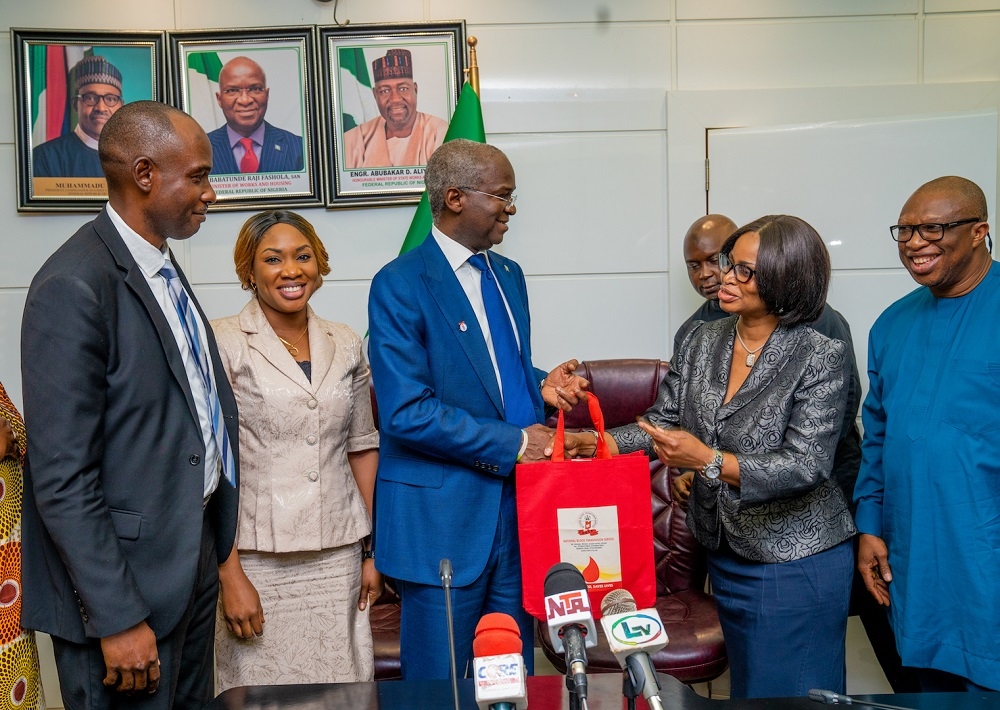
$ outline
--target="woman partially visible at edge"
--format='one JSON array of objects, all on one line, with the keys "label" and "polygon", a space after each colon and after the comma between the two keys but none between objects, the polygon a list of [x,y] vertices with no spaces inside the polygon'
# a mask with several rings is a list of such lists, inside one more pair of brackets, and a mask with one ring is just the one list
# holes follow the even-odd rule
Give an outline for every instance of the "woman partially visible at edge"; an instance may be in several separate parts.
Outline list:
[{"label": "woman partially visible at edge", "polygon": [[378,441],[369,394],[370,371],[358,335],[345,325],[320,319],[307,303],[330,271],[327,252],[311,224],[296,213],[276,209],[250,217],[241,230],[234,249],[235,272],[252,298],[238,315],[212,322],[222,360],[238,402],[240,418],[240,515],[236,551],[220,568],[220,600],[216,632],[218,690],[245,685],[372,681],[375,662],[367,607],[382,593],[382,579],[369,552]]},{"label": "woman partially visible at edge", "polygon": [[[610,449],[623,453],[641,450],[671,466],[689,471],[681,477],[692,481],[686,521],[698,541],[708,549],[709,573],[724,634],[731,671],[731,698],[803,696],[813,687],[846,692],[845,639],[853,566],[852,538],[856,530],[844,496],[830,473],[849,392],[849,366],[845,342],[824,337],[809,326],[823,310],[830,277],[830,257],[820,236],[804,220],[789,216],[766,216],[737,230],[723,245],[719,259],[723,277],[719,303],[732,317],[695,326],[685,338],[646,416],[654,426],[640,423],[611,430]],[[566,447],[588,455],[594,448],[594,435],[585,433],[567,439]]]},{"label": "woman partially visible at edge", "polygon": [[0,707],[14,707],[30,710],[46,707],[39,673],[39,663],[34,632],[20,626],[21,594],[21,505],[23,493],[23,466],[27,443],[24,421],[0,382],[0,573],[0,601],[0,700]]}]

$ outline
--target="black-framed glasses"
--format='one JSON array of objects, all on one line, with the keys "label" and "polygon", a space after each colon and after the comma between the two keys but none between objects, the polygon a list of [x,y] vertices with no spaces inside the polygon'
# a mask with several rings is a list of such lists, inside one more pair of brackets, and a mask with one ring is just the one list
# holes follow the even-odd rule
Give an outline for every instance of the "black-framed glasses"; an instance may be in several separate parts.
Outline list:
[{"label": "black-framed glasses", "polygon": [[265,93],[266,87],[262,85],[255,85],[248,87],[243,87],[239,88],[235,87],[228,87],[220,91],[226,97],[232,99],[237,99],[245,92],[252,98],[257,99]]},{"label": "black-framed glasses", "polygon": [[113,108],[122,102],[122,96],[113,94],[99,94],[88,92],[75,97],[86,106],[93,107],[97,105],[99,101],[103,101],[108,108]]},{"label": "black-framed glasses", "polygon": [[941,240],[946,231],[957,226],[984,221],[978,217],[954,221],[949,223],[930,223],[914,225],[894,225],[889,228],[894,241],[903,243],[908,242],[917,232],[924,241],[931,242]]},{"label": "black-framed glasses", "polygon": [[720,253],[718,256],[718,264],[723,275],[735,270],[735,277],[737,281],[744,284],[749,282],[755,275],[755,268],[741,263],[733,263],[728,254]]},{"label": "black-framed glasses", "polygon": [[508,197],[505,197],[486,192],[473,188],[465,186],[459,186],[458,189],[466,191],[469,191],[492,197],[505,203],[504,208],[505,210],[515,205],[517,198],[517,194],[512,194]]}]

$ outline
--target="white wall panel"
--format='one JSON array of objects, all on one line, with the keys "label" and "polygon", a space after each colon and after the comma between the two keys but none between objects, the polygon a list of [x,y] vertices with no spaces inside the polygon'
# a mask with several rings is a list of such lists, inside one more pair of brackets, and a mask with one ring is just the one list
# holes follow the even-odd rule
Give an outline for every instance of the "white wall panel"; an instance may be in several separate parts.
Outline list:
[{"label": "white wall panel", "polygon": [[[942,175],[960,175],[975,181],[985,192],[992,207],[996,190],[998,121],[996,110],[969,114],[902,117],[895,120],[859,120],[709,131],[708,152],[712,167],[708,210],[728,215],[740,224],[764,214],[795,214],[810,223],[826,241],[834,268],[890,268],[898,264],[897,250],[888,233],[907,197],[921,184]],[[981,151],[967,151],[967,144],[979,146]]]},{"label": "white wall panel", "polygon": [[678,58],[677,63],[678,89],[688,89],[793,87],[905,83],[917,81],[917,22],[912,19],[879,19],[848,21],[716,23],[682,23],[677,26]]},{"label": "white wall panel", "polygon": [[505,2],[494,2],[459,0],[427,0],[429,18],[466,18],[470,24],[507,24],[589,22],[606,23],[628,21],[652,21],[669,19],[670,3],[663,0],[511,0]]},{"label": "white wall panel", "polygon": [[677,0],[677,20],[696,19],[775,18],[894,14],[916,13],[919,8],[919,0],[757,0],[750,2],[743,0]]},{"label": "white wall panel", "polygon": [[11,107],[12,110],[0,111],[0,143],[10,143],[14,141],[14,114],[15,110],[13,100],[12,70],[11,61],[11,34],[7,32],[0,32],[0,106]]},{"label": "white wall panel", "polygon": [[653,132],[612,134],[504,135],[495,141],[508,155],[517,176],[518,208],[502,250],[521,264],[527,274],[585,274],[666,271],[666,213],[663,197],[666,191],[665,135]]},{"label": "white wall panel", "polygon": [[488,134],[578,131],[614,131],[665,130],[666,124],[664,88],[630,89],[508,89],[483,87],[481,96],[485,126]]},{"label": "white wall panel", "polygon": [[991,10],[1000,10],[1000,0],[924,0],[924,13],[936,13]]},{"label": "white wall panel", "polygon": [[673,334],[667,331],[667,283],[665,274],[644,274],[640,275],[552,277],[531,277],[527,279],[532,316],[532,355],[535,366],[547,370],[570,358],[584,359],[631,358],[669,358]]},{"label": "white wall panel", "polygon": [[20,329],[27,289],[2,288],[0,292],[0,341],[3,345],[0,349],[0,380],[18,409],[22,410],[22,394],[20,368]]},{"label": "white wall panel", "polygon": [[85,223],[93,219],[93,214],[17,214],[15,153],[13,144],[0,144],[0,215],[4,216],[0,237],[0,287],[27,287],[35,273],[49,256]]},{"label": "white wall panel", "polygon": [[99,6],[89,2],[68,2],[64,0],[1,0],[0,5],[0,30],[12,27],[25,28],[43,28],[77,30],[94,29],[157,30],[173,28],[174,14],[172,3],[163,1],[101,0]]},{"label": "white wall panel", "polygon": [[[288,2],[269,0],[174,0],[177,19],[176,29],[226,28],[239,27],[260,27],[305,24],[333,25],[333,17],[334,3],[311,0],[295,0]],[[337,9],[337,19],[342,23],[349,19],[354,24],[385,22],[408,22],[425,20],[422,0],[382,0],[375,2],[360,0],[341,0]],[[452,19],[439,16],[435,19]]]},{"label": "white wall panel", "polygon": [[925,20],[924,39],[924,82],[994,81],[1000,78],[1000,14],[975,15],[952,15],[929,17]]},{"label": "white wall panel", "polygon": [[482,86],[488,88],[543,88],[547,90],[570,88],[630,89],[668,86],[670,76],[670,27],[665,23],[598,26],[590,24],[566,26],[497,26],[469,27],[469,33],[478,37],[477,48]]}]

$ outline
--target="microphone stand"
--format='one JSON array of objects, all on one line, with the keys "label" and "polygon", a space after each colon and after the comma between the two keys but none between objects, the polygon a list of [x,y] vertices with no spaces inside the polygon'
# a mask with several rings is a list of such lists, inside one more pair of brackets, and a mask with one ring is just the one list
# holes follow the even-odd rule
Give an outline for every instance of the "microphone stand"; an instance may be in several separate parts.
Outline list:
[{"label": "microphone stand", "polygon": [[452,577],[452,567],[449,559],[445,558],[440,561],[439,571],[445,596],[445,604],[449,649],[449,654],[454,710],[460,710],[459,701],[456,664],[456,653],[454,639],[453,616],[450,594]]},{"label": "microphone stand", "polygon": [[636,687],[629,669],[623,669],[622,690],[624,696],[627,700],[627,710],[636,710],[636,699],[641,693],[640,689]]}]

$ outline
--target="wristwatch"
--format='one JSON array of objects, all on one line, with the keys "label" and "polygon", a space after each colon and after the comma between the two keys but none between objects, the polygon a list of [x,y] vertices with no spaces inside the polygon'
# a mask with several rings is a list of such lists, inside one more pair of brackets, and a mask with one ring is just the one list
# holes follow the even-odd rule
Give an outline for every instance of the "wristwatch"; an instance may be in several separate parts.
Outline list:
[{"label": "wristwatch", "polygon": [[375,554],[373,550],[369,549],[370,550],[364,550],[362,556],[362,560],[375,559]]},{"label": "wristwatch", "polygon": [[707,479],[712,480],[718,479],[722,473],[723,453],[717,449],[713,449],[713,458],[701,471],[702,475]]}]

